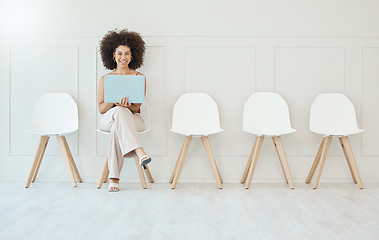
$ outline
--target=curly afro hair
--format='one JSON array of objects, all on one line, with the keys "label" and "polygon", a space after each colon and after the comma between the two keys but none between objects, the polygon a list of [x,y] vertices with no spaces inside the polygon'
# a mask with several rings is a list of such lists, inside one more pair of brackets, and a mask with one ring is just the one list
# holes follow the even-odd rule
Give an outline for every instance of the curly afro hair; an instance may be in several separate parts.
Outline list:
[{"label": "curly afro hair", "polygon": [[126,29],[120,31],[112,30],[105,34],[103,38],[100,42],[100,51],[101,57],[103,64],[106,69],[112,70],[116,69],[117,65],[113,58],[113,54],[120,45],[129,47],[131,51],[133,59],[129,64],[129,68],[133,70],[140,68],[143,65],[145,49],[146,49],[145,43],[139,33],[129,31]]}]

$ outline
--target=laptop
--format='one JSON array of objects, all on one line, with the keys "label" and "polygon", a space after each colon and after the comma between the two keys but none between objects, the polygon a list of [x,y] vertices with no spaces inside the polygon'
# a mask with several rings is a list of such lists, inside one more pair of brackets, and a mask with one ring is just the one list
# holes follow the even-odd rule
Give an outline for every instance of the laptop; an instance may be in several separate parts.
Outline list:
[{"label": "laptop", "polygon": [[128,97],[128,102],[133,103],[144,103],[145,85],[145,76],[141,75],[106,75],[104,81],[104,102],[111,103],[120,102],[121,97]]}]

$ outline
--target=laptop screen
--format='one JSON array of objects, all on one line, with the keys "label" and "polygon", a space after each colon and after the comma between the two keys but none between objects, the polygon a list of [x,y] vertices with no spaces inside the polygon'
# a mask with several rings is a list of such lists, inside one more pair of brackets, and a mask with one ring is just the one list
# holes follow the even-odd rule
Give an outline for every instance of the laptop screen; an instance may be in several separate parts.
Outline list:
[{"label": "laptop screen", "polygon": [[104,81],[104,102],[111,103],[119,102],[122,97],[128,97],[128,101],[131,103],[144,103],[145,85],[145,76],[141,75],[106,75]]}]

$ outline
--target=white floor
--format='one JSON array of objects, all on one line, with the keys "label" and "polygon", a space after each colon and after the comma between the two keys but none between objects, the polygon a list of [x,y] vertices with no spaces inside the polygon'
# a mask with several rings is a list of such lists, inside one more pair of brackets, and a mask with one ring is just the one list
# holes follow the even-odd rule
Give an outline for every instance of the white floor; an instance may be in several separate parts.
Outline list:
[{"label": "white floor", "polygon": [[178,183],[177,189],[172,190],[169,184],[159,183],[149,184],[145,191],[136,183],[121,183],[121,191],[117,193],[108,193],[105,184],[103,189],[98,190],[95,183],[81,183],[76,189],[68,183],[50,183],[36,182],[28,189],[24,189],[24,182],[0,182],[0,240],[13,239],[53,239],[151,239],[178,240],[193,239],[197,240],[228,239],[318,239],[357,239],[362,240],[379,239],[379,183],[365,183],[365,189],[361,190],[353,183],[320,183],[318,190],[313,190],[311,185],[297,183],[295,190],[289,189],[286,184],[271,184],[253,183],[248,191],[240,184],[224,184],[224,190],[217,189],[216,184]]}]

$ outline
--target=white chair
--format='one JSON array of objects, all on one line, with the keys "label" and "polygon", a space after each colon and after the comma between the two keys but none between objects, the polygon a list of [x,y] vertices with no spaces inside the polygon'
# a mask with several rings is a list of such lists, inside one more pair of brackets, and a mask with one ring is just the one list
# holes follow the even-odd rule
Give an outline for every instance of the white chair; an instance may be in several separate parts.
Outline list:
[{"label": "white chair", "polygon": [[56,136],[66,164],[73,186],[77,186],[75,178],[80,182],[82,181],[68,145],[64,135],[74,132],[78,130],[78,111],[76,103],[68,93],[47,93],[40,97],[38,101],[34,105],[31,124],[30,128],[25,131],[35,134],[41,135],[40,141],[38,146],[27,182],[25,187],[28,188],[31,182],[35,182],[48,142],[51,136]]},{"label": "white chair", "polygon": [[336,93],[326,93],[318,95],[311,105],[310,114],[310,131],[320,134],[324,136],[306,181],[306,184],[310,182],[317,167],[319,164],[318,172],[317,172],[313,188],[316,189],[319,183],[321,175],[327,154],[332,138],[333,137],[338,137],[340,142],[354,182],[362,189],[363,187],[355,160],[348,137],[348,135],[359,133],[364,130],[358,128],[356,120],[355,108],[352,103],[344,94]]},{"label": "white chair", "polygon": [[172,127],[171,131],[180,134],[185,135],[185,139],[170,180],[172,184],[172,189],[176,188],[177,183],[181,173],[184,161],[185,160],[192,137],[200,137],[204,146],[218,186],[221,190],[222,186],[222,180],[209,143],[208,135],[218,133],[224,130],[220,128],[218,107],[214,100],[206,93],[185,93],[176,102],[173,110]]},{"label": "white chair", "polygon": [[[146,189],[147,187],[145,179],[142,168],[145,170],[145,173],[150,183],[153,183],[154,181],[152,177],[149,169],[147,165],[144,165],[143,167],[139,164],[139,160],[137,156],[136,155],[135,160],[136,166],[138,171],[141,182],[143,188]],[[148,103],[146,101],[142,104],[140,109],[141,111],[140,115],[144,121],[145,129],[142,131],[138,134],[142,134],[147,132],[151,130],[150,125],[150,111]],[[108,157],[106,157],[105,163],[102,172],[101,176],[97,185],[97,187],[99,190],[102,186],[102,184],[107,182],[109,174],[108,161]],[[102,129],[97,129],[97,133],[98,132],[110,135],[110,132],[106,132],[101,130]]]},{"label": "white chair", "polygon": [[293,190],[294,185],[285,154],[280,136],[297,131],[291,127],[289,111],[288,106],[284,99],[279,94],[272,92],[261,92],[259,93],[255,93],[251,95],[245,104],[243,116],[243,131],[257,135],[241,180],[241,184],[247,180],[245,187],[248,189],[251,183],[260,152],[265,136],[272,136],[272,137],[281,165],[286,181]]}]

